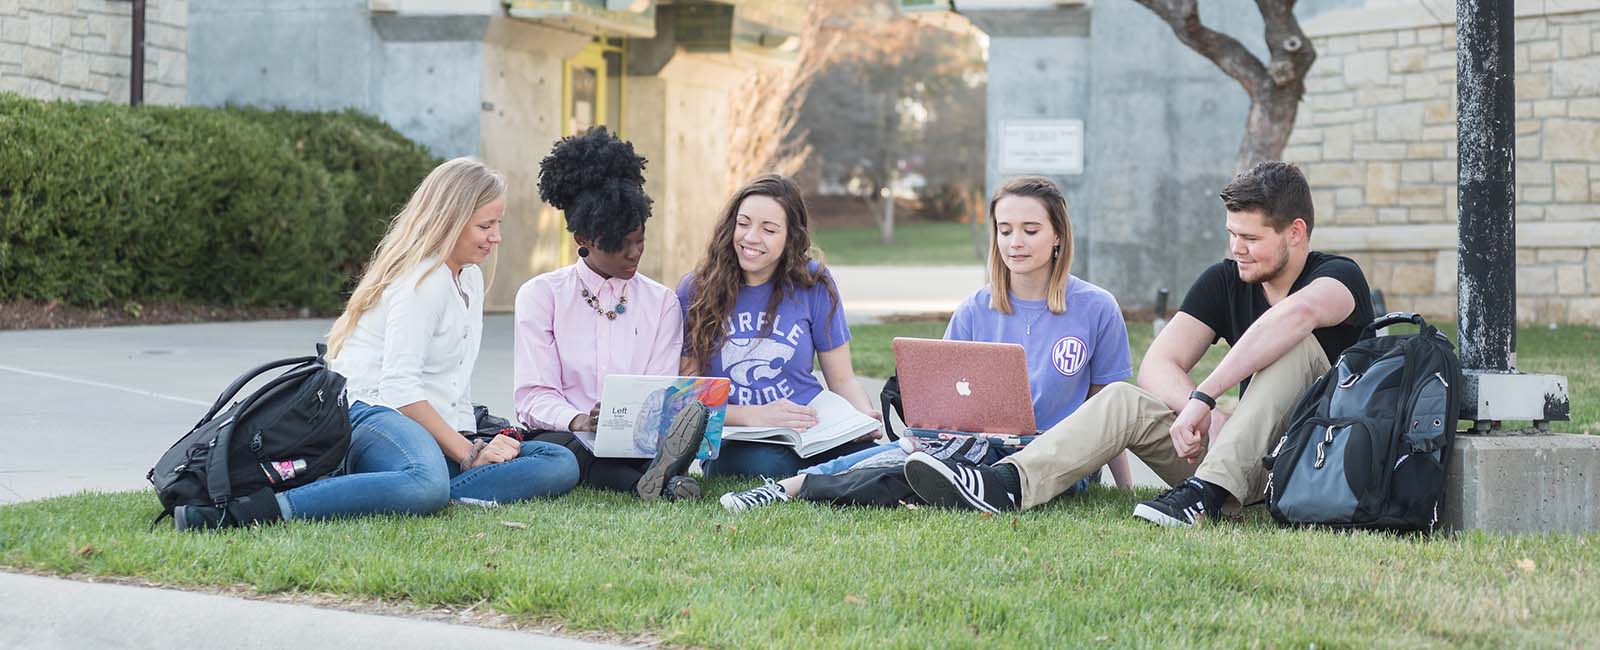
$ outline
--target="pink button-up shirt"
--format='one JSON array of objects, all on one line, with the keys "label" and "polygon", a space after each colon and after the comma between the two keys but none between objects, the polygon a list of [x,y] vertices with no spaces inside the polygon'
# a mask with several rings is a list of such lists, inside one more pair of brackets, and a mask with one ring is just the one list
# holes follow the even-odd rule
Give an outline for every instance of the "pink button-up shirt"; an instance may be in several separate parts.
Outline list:
[{"label": "pink button-up shirt", "polygon": [[[528,428],[567,431],[574,417],[588,412],[600,399],[605,376],[615,374],[678,376],[682,342],[682,317],[675,291],[638,273],[631,280],[603,279],[581,260],[575,264],[537,276],[520,287],[515,304],[514,355],[515,407],[518,420]],[[612,310],[624,294],[627,298],[626,312],[609,321],[582,298],[583,286],[598,296],[601,310]]]}]

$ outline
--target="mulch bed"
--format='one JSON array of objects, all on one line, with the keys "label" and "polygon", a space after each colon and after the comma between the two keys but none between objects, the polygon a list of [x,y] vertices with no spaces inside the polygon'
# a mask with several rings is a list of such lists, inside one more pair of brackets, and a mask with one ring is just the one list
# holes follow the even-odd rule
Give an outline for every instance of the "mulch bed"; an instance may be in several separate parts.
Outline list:
[{"label": "mulch bed", "polygon": [[19,301],[15,302],[0,302],[0,331],[12,330],[45,329],[237,321],[270,320],[337,316],[302,308],[239,307],[221,307],[168,302],[130,303],[121,306],[85,307],[66,305],[54,302]]}]

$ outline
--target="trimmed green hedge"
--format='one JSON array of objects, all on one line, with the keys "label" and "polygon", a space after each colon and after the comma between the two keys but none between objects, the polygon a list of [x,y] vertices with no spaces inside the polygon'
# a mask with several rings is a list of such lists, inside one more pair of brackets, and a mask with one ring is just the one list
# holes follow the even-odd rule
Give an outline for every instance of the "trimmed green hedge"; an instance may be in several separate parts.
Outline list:
[{"label": "trimmed green hedge", "polygon": [[90,306],[138,300],[174,300],[218,305],[301,306],[330,311],[342,303],[341,289],[370,253],[389,218],[436,161],[421,148],[375,119],[354,113],[310,113],[231,108],[147,107],[38,101],[0,93],[0,300],[51,300]]}]

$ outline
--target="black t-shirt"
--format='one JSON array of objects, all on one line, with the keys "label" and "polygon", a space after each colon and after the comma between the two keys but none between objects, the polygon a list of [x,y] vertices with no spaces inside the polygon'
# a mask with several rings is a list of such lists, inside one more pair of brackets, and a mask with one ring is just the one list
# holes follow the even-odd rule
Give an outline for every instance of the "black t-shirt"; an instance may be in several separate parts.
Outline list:
[{"label": "black t-shirt", "polygon": [[[1224,260],[1203,271],[1184,298],[1179,310],[1194,317],[1212,329],[1219,339],[1225,339],[1231,347],[1269,307],[1262,285],[1245,283],[1241,280],[1236,261]],[[1312,251],[1308,255],[1304,268],[1291,286],[1290,293],[1297,292],[1318,278],[1329,277],[1344,284],[1351,292],[1355,305],[1349,317],[1342,323],[1312,331],[1332,364],[1346,348],[1358,341],[1363,328],[1375,319],[1368,285],[1360,268],[1353,260],[1342,256]],[[1249,383],[1247,378],[1240,388],[1242,393]]]}]

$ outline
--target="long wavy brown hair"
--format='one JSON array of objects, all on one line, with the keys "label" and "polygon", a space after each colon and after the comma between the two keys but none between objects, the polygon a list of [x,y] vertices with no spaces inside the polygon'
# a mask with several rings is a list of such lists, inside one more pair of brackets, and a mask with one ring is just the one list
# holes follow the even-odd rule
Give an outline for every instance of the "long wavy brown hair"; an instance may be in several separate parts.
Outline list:
[{"label": "long wavy brown hair", "polygon": [[[770,197],[783,208],[787,219],[786,242],[772,280],[776,284],[765,310],[766,316],[760,338],[770,335],[777,307],[784,297],[793,295],[796,287],[811,288],[821,283],[831,299],[829,327],[839,304],[839,293],[829,278],[819,257],[813,254],[806,207],[798,187],[785,176],[770,174],[752,179],[732,195],[722,211],[705,255],[694,269],[692,276],[694,294],[686,314],[688,347],[687,356],[693,360],[696,372],[706,372],[712,355],[724,338],[724,323],[734,310],[739,289],[744,285],[744,276],[735,252],[734,235],[739,208],[746,199],[756,195]],[[814,271],[809,267],[812,261],[818,262]]]}]

